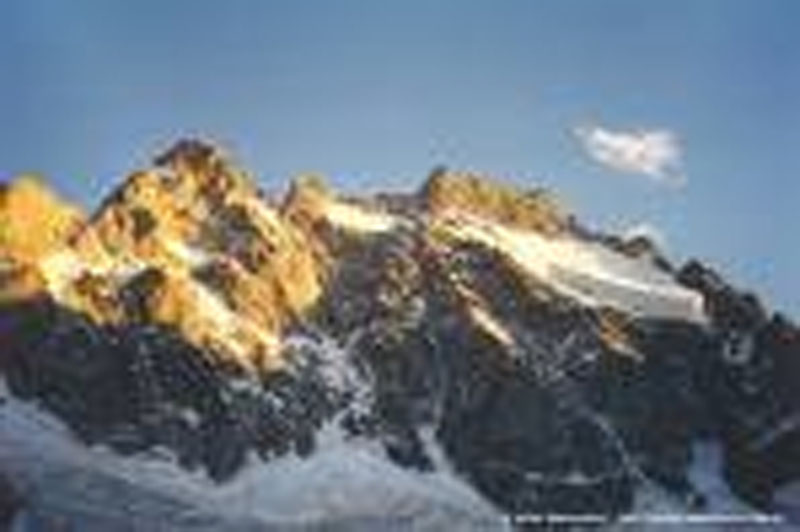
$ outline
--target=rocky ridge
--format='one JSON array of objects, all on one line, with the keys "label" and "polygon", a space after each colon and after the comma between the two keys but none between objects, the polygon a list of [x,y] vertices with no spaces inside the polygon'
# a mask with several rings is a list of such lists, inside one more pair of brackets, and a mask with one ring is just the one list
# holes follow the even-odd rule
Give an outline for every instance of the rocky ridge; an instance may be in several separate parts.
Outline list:
[{"label": "rocky ridge", "polygon": [[280,202],[263,196],[250,178],[216,147],[192,140],[179,142],[148,169],[134,173],[89,217],[61,201],[36,180],[20,179],[0,188],[0,346],[0,367],[11,392],[58,415],[85,443],[105,443],[124,455],[158,447],[170,449],[183,468],[204,470],[220,483],[237,474],[253,451],[266,461],[286,453],[313,454],[321,427],[336,424],[349,436],[378,442],[390,461],[422,472],[438,468],[431,445],[440,447],[455,471],[502,511],[512,513],[597,513],[612,516],[629,511],[642,484],[654,485],[690,509],[702,508],[705,496],[686,476],[696,442],[716,441],[724,451],[724,475],[731,489],[755,508],[770,511],[776,491],[799,480],[800,397],[793,386],[800,377],[800,331],[787,317],[770,313],[755,296],[732,287],[708,267],[694,261],[674,269],[652,243],[589,234],[545,191],[525,192],[478,175],[436,169],[418,192],[386,198],[342,198],[315,175],[297,179]]}]

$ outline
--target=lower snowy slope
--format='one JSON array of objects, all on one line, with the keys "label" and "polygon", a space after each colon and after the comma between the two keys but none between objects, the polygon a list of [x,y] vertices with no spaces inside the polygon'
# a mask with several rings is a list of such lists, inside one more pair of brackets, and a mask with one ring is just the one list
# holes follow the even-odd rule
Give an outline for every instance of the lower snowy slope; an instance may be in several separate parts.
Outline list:
[{"label": "lower snowy slope", "polygon": [[102,448],[88,448],[77,442],[63,425],[33,405],[6,397],[0,405],[0,469],[7,472],[27,501],[27,508],[17,519],[13,530],[20,532],[50,531],[56,526],[91,532],[112,530],[171,531],[340,530],[412,529],[417,530],[502,530],[505,526],[501,516],[460,480],[444,472],[420,473],[396,467],[367,443],[347,441],[332,427],[322,431],[317,452],[306,458],[287,456],[264,463],[255,459],[233,481],[217,485],[203,475],[182,471],[167,455],[122,457]]},{"label": "lower snowy slope", "polygon": [[[450,471],[448,464],[438,464],[436,473],[422,473],[400,468],[383,458],[379,446],[363,440],[349,440],[331,424],[320,432],[318,450],[308,457],[287,456],[265,463],[255,459],[236,478],[224,484],[214,484],[203,474],[184,471],[165,453],[122,457],[102,447],[88,448],[78,442],[60,422],[31,404],[7,396],[3,387],[0,405],[0,469],[8,473],[28,504],[13,524],[13,532],[47,532],[58,529],[105,532],[111,530],[159,532],[345,530],[510,530],[507,520]],[[640,486],[632,512],[620,518],[633,520],[601,528],[608,530],[676,530],[676,519],[709,518],[703,530],[727,531],[735,518],[738,524],[783,532],[798,530],[787,522],[766,522],[730,494],[720,475],[717,447],[707,444],[695,447],[695,462],[689,474],[709,503],[703,513],[687,514],[686,506],[653,486]],[[434,454],[441,454],[431,436],[424,438]]]}]

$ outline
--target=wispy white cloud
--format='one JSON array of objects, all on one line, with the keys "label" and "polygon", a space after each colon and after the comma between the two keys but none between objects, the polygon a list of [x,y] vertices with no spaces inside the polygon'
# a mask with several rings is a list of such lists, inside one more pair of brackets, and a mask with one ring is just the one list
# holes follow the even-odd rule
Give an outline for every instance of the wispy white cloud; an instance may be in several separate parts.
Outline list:
[{"label": "wispy white cloud", "polygon": [[685,184],[686,179],[682,166],[682,150],[677,137],[673,132],[663,129],[619,131],[614,131],[596,125],[576,127],[574,133],[591,159],[607,167],[621,172],[641,175],[661,183],[679,186]]}]

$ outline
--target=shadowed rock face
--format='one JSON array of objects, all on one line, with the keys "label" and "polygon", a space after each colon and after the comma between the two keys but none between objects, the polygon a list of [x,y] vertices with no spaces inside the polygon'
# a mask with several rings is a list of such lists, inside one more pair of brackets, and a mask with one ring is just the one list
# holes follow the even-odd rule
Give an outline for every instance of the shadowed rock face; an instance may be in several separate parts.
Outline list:
[{"label": "shadowed rock face", "polygon": [[800,476],[800,394],[796,385],[800,369],[800,338],[798,328],[779,313],[769,317],[757,298],[749,293],[739,291],[724,282],[716,272],[696,262],[686,265],[679,274],[679,280],[703,292],[712,315],[719,355],[711,361],[703,383],[709,391],[711,405],[727,457],[725,473],[733,489],[746,500],[761,507],[770,507],[774,490]]},{"label": "shadowed rock face", "polygon": [[4,530],[11,528],[14,517],[23,509],[23,499],[8,479],[4,476],[0,474],[0,527]]},{"label": "shadowed rock face", "polygon": [[[545,192],[524,192],[468,174],[435,171],[419,194],[356,200],[339,198],[317,178],[298,179],[278,209],[215,147],[196,141],[183,141],[157,159],[155,168],[133,174],[78,231],[30,255],[13,254],[7,240],[0,278],[0,370],[13,393],[54,413],[85,443],[104,443],[123,454],[166,447],[186,469],[202,469],[220,483],[233,477],[252,453],[267,461],[287,453],[313,454],[322,425],[338,426],[346,435],[376,442],[390,461],[424,472],[442,468],[439,448],[451,468],[503,511],[517,513],[600,513],[615,516],[630,509],[638,486],[654,483],[690,508],[704,499],[687,475],[695,442],[719,441],[725,454],[725,476],[736,493],[753,505],[769,510],[774,491],[798,479],[800,419],[800,332],[785,316],[771,315],[754,296],[739,291],[706,266],[692,261],[676,273],[650,245],[625,246],[616,239],[585,235]],[[671,298],[671,288],[702,295],[708,322],[629,313],[605,300],[592,304],[566,291],[499,244],[455,237],[436,222],[455,210],[488,225],[606,248],[624,268],[619,271],[601,263],[598,274],[624,287],[628,271],[640,282],[658,276],[658,298]],[[0,214],[16,220],[17,211],[0,205]],[[647,291],[638,290],[646,309]]]},{"label": "shadowed rock face", "polygon": [[213,479],[226,480],[241,467],[248,451],[253,450],[268,458],[293,450],[304,454],[310,451],[316,430],[342,402],[341,391],[328,385],[316,371],[313,356],[296,357],[297,367],[270,374],[262,380],[245,374],[236,365],[220,366],[212,353],[203,352],[187,342],[173,329],[149,325],[98,326],[85,316],[46,300],[4,307],[0,312],[4,350],[4,373],[11,391],[22,398],[34,400],[63,419],[79,437],[88,443],[105,443],[126,454],[160,446],[171,450],[183,466],[189,469],[204,467]]}]

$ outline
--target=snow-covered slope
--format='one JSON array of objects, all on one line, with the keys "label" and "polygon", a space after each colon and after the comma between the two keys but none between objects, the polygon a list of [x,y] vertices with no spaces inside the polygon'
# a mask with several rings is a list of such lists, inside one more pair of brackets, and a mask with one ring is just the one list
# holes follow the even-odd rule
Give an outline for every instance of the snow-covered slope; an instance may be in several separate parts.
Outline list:
[{"label": "snow-covered slope", "polygon": [[336,200],[330,200],[325,203],[323,211],[325,218],[333,225],[349,231],[360,233],[377,233],[390,231],[398,226],[400,222],[397,218],[389,214],[370,210],[359,206]]},{"label": "snow-covered slope", "polygon": [[531,274],[585,305],[614,307],[634,315],[675,319],[701,323],[706,321],[701,295],[679,285],[668,275],[645,262],[630,258],[597,244],[566,237],[548,238],[536,232],[515,230],[481,218],[460,213],[450,213],[441,219],[442,227],[455,237],[478,242],[504,253]]},{"label": "snow-covered slope", "polygon": [[16,519],[16,532],[47,532],[57,525],[81,531],[126,530],[148,532],[156,531],[267,530],[371,530],[391,528],[422,530],[504,530],[504,520],[464,482],[446,473],[418,473],[395,466],[383,457],[380,449],[363,442],[347,440],[333,425],[322,432],[318,451],[306,458],[291,455],[265,463],[255,459],[232,481],[219,486],[203,475],[186,472],[171,460],[169,454],[122,457],[104,448],[88,448],[76,440],[61,423],[31,404],[7,397],[0,407],[0,468],[9,473],[27,501],[27,509]]}]

